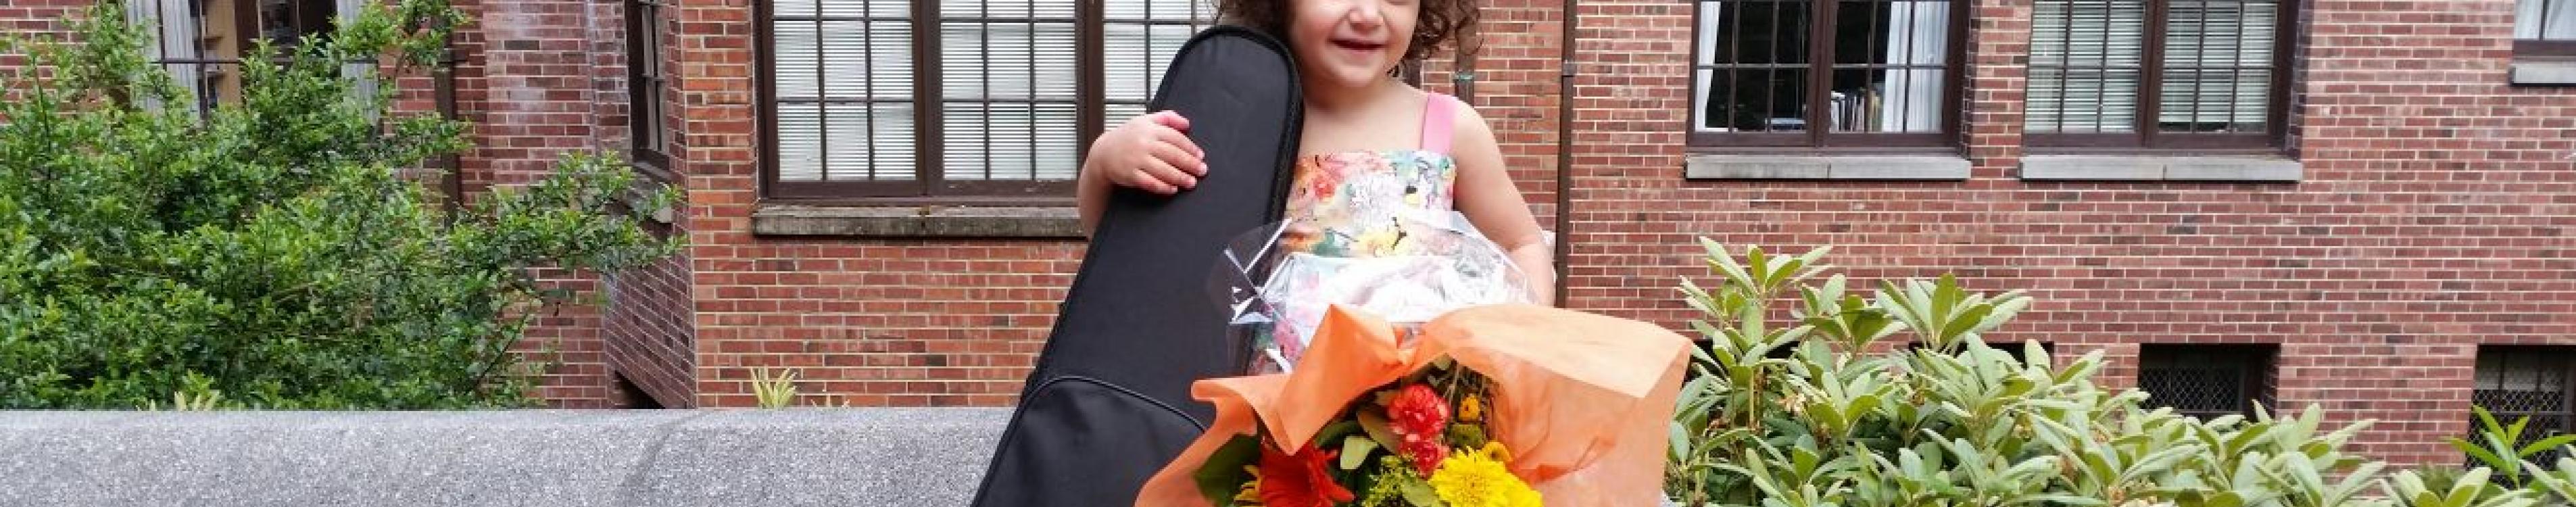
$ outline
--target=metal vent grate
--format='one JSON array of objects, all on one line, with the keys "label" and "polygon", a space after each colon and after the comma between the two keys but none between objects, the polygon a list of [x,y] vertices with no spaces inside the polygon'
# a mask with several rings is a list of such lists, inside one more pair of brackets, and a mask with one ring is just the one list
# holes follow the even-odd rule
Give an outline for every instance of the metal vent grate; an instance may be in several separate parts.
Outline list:
[{"label": "metal vent grate", "polygon": [[2234,414],[2251,414],[2256,404],[2270,404],[2270,372],[2276,348],[2268,346],[2217,345],[2146,345],[2141,347],[2138,386],[2150,394],[2148,405],[2170,407],[2182,414],[2205,418]]}]

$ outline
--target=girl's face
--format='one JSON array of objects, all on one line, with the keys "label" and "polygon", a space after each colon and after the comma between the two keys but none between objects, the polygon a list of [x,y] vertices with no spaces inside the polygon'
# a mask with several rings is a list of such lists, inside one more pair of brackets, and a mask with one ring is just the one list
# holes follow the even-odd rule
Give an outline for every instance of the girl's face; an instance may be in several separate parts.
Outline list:
[{"label": "girl's face", "polygon": [[1409,50],[1420,8],[1419,0],[1292,0],[1288,37],[1297,57],[1302,76],[1310,82],[1357,88],[1387,78]]}]

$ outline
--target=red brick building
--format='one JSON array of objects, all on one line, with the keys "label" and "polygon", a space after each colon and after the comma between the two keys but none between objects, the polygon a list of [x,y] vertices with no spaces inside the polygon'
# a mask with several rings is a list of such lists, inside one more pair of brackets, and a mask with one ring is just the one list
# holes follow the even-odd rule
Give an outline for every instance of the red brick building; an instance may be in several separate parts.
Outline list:
[{"label": "red brick building", "polygon": [[[2059,356],[2107,350],[2110,383],[2163,388],[2162,402],[2204,412],[2243,411],[2246,400],[2325,407],[2336,420],[2378,419],[2359,448],[2402,463],[2456,460],[2439,438],[2463,433],[2471,400],[2568,430],[2576,420],[2576,86],[2576,0],[1484,0],[1479,32],[1420,71],[1427,87],[1466,95],[1495,125],[1513,173],[1559,241],[1567,306],[1677,325],[1693,317],[1671,289],[1681,277],[1707,277],[1696,238],[1793,251],[1832,244],[1844,272],[1862,280],[1957,273],[1978,290],[2030,289],[2040,303],[1999,338],[2048,342]],[[564,406],[748,406],[752,367],[799,367],[806,391],[861,405],[1008,405],[1045,335],[1080,253],[1066,185],[1083,140],[1140,109],[1162,62],[1209,12],[1188,0],[457,0],[474,22],[456,38],[457,74],[402,79],[417,111],[447,106],[474,123],[479,146],[456,161],[462,191],[527,180],[567,149],[633,152],[640,170],[687,193],[666,227],[693,242],[684,255],[649,270],[562,279],[607,293],[606,304],[549,317],[537,337],[562,353],[544,394]],[[343,5],[327,0],[131,0],[194,14],[186,39],[293,29]],[[74,0],[11,0],[0,17],[13,31],[43,29]],[[164,56],[221,56],[210,44]]]}]

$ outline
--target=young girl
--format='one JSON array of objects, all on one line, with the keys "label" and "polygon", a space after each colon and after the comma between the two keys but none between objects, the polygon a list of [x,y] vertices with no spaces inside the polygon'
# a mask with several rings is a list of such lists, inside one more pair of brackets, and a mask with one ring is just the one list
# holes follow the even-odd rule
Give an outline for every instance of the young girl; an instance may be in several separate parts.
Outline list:
[{"label": "young girl", "polygon": [[[1457,211],[1503,250],[1526,276],[1534,301],[1552,305],[1555,279],[1548,244],[1522,196],[1506,172],[1498,145],[1482,116],[1454,98],[1413,88],[1396,79],[1393,72],[1404,59],[1421,57],[1475,20],[1474,0],[1222,0],[1220,11],[1232,21],[1279,37],[1291,48],[1298,64],[1305,104],[1304,127],[1285,215],[1324,229],[1292,240],[1289,248],[1324,255],[1372,255],[1361,239],[1389,235],[1400,207]],[[1183,134],[1189,121],[1170,111],[1135,117],[1095,139],[1079,176],[1078,201],[1085,231],[1094,227],[1113,184],[1166,195],[1190,189],[1207,172],[1202,151]]]}]

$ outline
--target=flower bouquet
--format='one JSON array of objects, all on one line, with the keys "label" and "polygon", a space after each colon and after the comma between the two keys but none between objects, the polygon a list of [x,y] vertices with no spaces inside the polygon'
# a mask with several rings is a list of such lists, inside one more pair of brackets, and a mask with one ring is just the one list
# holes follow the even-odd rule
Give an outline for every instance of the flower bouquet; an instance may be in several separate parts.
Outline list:
[{"label": "flower bouquet", "polygon": [[1652,324],[1560,309],[1516,304],[1471,307],[1442,314],[1413,331],[1346,306],[1328,308],[1294,372],[1204,380],[1193,385],[1193,396],[1216,405],[1217,417],[1207,432],[1146,483],[1138,506],[1248,506],[1281,507],[1420,506],[1655,505],[1659,500],[1667,425],[1681,381],[1688,340]]}]

